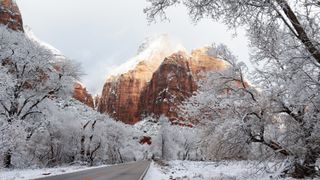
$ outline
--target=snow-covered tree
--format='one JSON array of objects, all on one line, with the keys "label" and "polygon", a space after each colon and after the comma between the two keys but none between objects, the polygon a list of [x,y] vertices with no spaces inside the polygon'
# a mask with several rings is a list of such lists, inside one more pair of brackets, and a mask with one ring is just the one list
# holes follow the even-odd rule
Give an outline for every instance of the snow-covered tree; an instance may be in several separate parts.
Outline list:
[{"label": "snow-covered tree", "polygon": [[[251,137],[251,141],[255,141],[266,145],[277,152],[285,156],[294,156],[295,160],[289,172],[296,177],[312,176],[317,174],[315,163],[320,154],[318,142],[319,134],[315,131],[319,114],[320,48],[320,18],[319,14],[320,8],[318,1],[310,0],[301,1],[297,0],[290,1],[284,0],[269,0],[257,1],[253,0],[229,1],[219,0],[215,1],[201,0],[147,0],[151,4],[145,11],[151,21],[158,15],[165,18],[165,9],[176,4],[183,4],[188,8],[190,16],[196,21],[206,17],[225,23],[231,28],[246,27],[253,51],[251,59],[256,66],[256,74],[253,82],[257,89],[262,91],[257,95],[251,95],[252,91],[241,88],[251,103],[243,103],[243,109],[247,109],[248,104],[255,108],[241,118],[248,123],[250,127],[246,133]],[[265,137],[267,128],[266,122],[281,122],[281,131],[285,135],[275,138],[281,140],[281,143],[274,140],[267,142]],[[290,145],[289,139],[296,143]]]},{"label": "snow-covered tree", "polygon": [[186,126],[173,125],[168,118],[163,115],[156,119],[151,117],[147,117],[138,125],[140,128],[143,127],[142,123],[144,123],[148,127],[147,135],[151,137],[152,143],[147,149],[148,157],[153,159],[174,160],[204,160],[201,147],[199,146],[201,141],[202,129],[188,127]]},{"label": "snow-covered tree", "polygon": [[228,64],[228,68],[224,70],[216,72],[209,72],[204,80],[199,83],[199,89],[195,95],[186,100],[180,108],[181,110],[181,116],[186,117],[189,121],[197,123],[204,131],[201,143],[204,149],[205,158],[210,160],[231,159],[248,159],[250,155],[249,154],[248,136],[246,135],[244,130],[245,122],[243,121],[243,117],[252,110],[256,110],[257,106],[257,91],[249,85],[244,76],[247,72],[244,63],[238,63],[235,56],[229,51],[225,45],[213,45],[209,51],[210,55],[221,59],[225,59]]},{"label": "snow-covered tree", "polygon": [[44,124],[45,115],[43,112],[45,107],[41,106],[46,100],[61,97],[71,93],[73,83],[78,74],[78,69],[73,63],[64,58],[58,57],[49,49],[23,33],[9,30],[5,27],[1,25],[0,30],[0,58],[1,62],[0,67],[1,80],[0,91],[1,92],[0,99],[0,123],[2,143],[0,151],[5,152],[4,159],[4,163],[5,167],[10,167],[12,154],[20,140],[24,141],[28,141],[36,129],[40,127]]},{"label": "snow-covered tree", "polygon": [[[288,73],[282,72],[281,67],[274,65],[272,66],[268,64],[264,67],[264,71],[258,70],[254,75],[255,79],[252,83],[248,83],[248,78],[246,78],[246,69],[244,63],[237,63],[236,58],[222,45],[211,48],[212,55],[222,59],[227,59],[230,65],[228,69],[220,72],[209,73],[205,81],[200,83],[200,88],[196,95],[190,98],[181,108],[182,114],[186,114],[191,121],[201,122],[208,127],[206,137],[203,141],[213,155],[207,154],[207,156],[211,156],[216,159],[223,158],[235,158],[235,154],[246,158],[250,158],[250,150],[252,154],[262,153],[260,156],[267,153],[272,150],[283,157],[295,157],[292,166],[287,169],[295,169],[292,172],[294,176],[301,176],[298,171],[303,169],[303,173],[308,173],[307,168],[311,171],[311,166],[317,158],[319,133],[313,129],[317,126],[317,119],[319,115],[318,107],[319,103],[318,98],[318,86],[307,82],[310,81],[311,76],[307,72],[308,68],[296,68],[295,74],[289,71]],[[248,143],[259,144],[269,148],[269,151],[253,152]],[[317,72],[313,68],[312,72]],[[307,162],[311,164],[306,165]]]}]

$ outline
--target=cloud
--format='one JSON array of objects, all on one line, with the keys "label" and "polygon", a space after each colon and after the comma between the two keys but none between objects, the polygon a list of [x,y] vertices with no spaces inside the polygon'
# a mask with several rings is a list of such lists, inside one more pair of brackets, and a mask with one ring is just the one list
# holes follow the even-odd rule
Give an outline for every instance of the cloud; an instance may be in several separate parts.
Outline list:
[{"label": "cloud", "polygon": [[23,15],[24,23],[32,28],[33,31],[38,38],[52,45],[58,49],[64,54],[72,59],[82,63],[86,76],[83,76],[82,81],[92,93],[101,92],[106,76],[113,68],[123,63],[135,55],[140,44],[145,37],[157,34],[167,33],[179,40],[189,50],[214,43],[223,43],[229,46],[232,51],[243,61],[248,61],[248,55],[247,40],[244,31],[240,30],[237,38],[232,38],[232,32],[227,30],[227,27],[219,23],[213,22],[209,19],[202,20],[196,25],[192,23],[184,8],[180,7],[171,8],[168,13],[171,22],[159,22],[155,24],[148,25],[146,17],[143,13],[143,9],[148,4],[143,0],[134,1],[130,0],[117,0],[115,1],[105,0],[29,0],[17,0]]}]

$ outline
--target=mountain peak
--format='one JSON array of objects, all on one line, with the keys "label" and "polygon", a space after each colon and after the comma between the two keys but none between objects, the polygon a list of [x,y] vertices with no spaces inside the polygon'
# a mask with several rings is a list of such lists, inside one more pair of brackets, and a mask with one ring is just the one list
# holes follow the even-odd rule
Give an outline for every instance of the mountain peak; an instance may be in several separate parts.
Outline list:
[{"label": "mountain peak", "polygon": [[177,51],[185,51],[185,48],[168,34],[162,34],[160,35],[156,35],[147,37],[140,46],[139,46],[137,55],[151,55],[155,53],[156,52],[167,51],[171,51],[169,52],[173,53]]},{"label": "mountain peak", "polygon": [[109,78],[111,76],[117,76],[125,73],[129,71],[134,69],[138,64],[142,62],[146,65],[153,69],[159,67],[162,62],[165,58],[166,57],[176,52],[182,51],[187,52],[185,48],[182,45],[172,38],[167,34],[163,34],[161,35],[147,37],[139,47],[138,50],[137,55],[125,63],[121,65],[109,74]]}]

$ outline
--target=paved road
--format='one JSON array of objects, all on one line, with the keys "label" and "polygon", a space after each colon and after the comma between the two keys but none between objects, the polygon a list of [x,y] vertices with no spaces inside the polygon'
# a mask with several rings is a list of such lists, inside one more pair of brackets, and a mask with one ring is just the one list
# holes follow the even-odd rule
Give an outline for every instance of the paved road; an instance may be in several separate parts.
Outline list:
[{"label": "paved road", "polygon": [[67,174],[53,176],[42,178],[36,179],[39,180],[140,180],[140,179],[144,174],[147,170],[151,162],[147,161],[142,161],[140,162],[133,163],[118,165],[88,170],[81,171]]}]

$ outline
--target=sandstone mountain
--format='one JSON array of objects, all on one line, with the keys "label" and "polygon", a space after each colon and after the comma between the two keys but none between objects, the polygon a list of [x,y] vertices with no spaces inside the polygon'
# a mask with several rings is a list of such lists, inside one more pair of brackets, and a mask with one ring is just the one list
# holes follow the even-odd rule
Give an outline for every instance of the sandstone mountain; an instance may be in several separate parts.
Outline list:
[{"label": "sandstone mountain", "polygon": [[159,68],[164,58],[172,54],[173,53],[185,49],[180,45],[172,41],[169,41],[169,37],[165,35],[157,38],[150,38],[140,46],[138,55],[119,67],[107,80],[103,88],[98,107],[98,111],[102,113],[107,113],[113,117],[124,122],[124,123],[133,124],[140,120],[140,110],[141,112],[140,104],[141,94],[144,90],[149,81],[150,82],[154,72]]},{"label": "sandstone mountain", "polygon": [[164,59],[160,67],[155,71],[151,80],[146,86],[144,90],[141,94],[140,105],[140,117],[146,116],[152,114],[158,116],[165,114],[171,121],[178,120],[178,111],[177,107],[187,98],[191,96],[197,89],[197,83],[200,79],[202,74],[209,71],[217,71],[226,68],[225,62],[211,57],[207,54],[208,48],[195,49],[190,55],[184,52],[178,52]]},{"label": "sandstone mountain", "polygon": [[24,31],[23,27],[23,23],[21,14],[19,9],[15,1],[13,0],[0,0],[0,24],[4,25],[13,30],[18,31]]},{"label": "sandstone mountain", "polygon": [[[146,48],[141,51],[136,58],[130,61],[135,61],[135,63],[130,62],[131,67],[121,71],[116,71],[117,74],[109,77],[106,82],[103,88],[98,107],[98,111],[102,113],[107,113],[116,119],[128,124],[134,124],[140,120],[145,116],[152,115],[159,116],[163,114],[167,116],[173,121],[178,119],[178,111],[177,107],[182,101],[191,96],[194,91],[197,90],[197,82],[201,77],[201,72],[222,70],[227,67],[224,61],[211,57],[207,53],[208,49],[204,48],[195,50],[190,54],[180,45],[171,42],[168,36],[162,36],[157,39],[145,44]],[[129,66],[125,63],[124,67]]]},{"label": "sandstone mountain", "polygon": [[73,98],[74,98],[92,108],[94,108],[95,107],[94,100],[92,96],[87,90],[84,86],[84,85],[79,82],[75,83],[74,87]]}]

